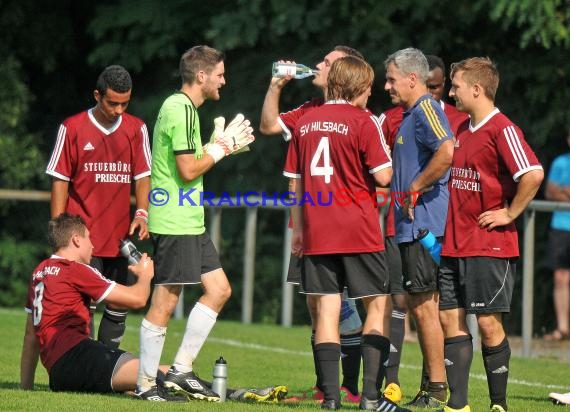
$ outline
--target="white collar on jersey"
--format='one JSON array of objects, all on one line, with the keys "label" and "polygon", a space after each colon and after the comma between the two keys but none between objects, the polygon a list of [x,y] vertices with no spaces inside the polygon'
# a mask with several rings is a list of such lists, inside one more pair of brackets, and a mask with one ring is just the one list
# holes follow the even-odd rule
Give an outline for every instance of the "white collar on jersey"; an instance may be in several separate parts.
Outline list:
[{"label": "white collar on jersey", "polygon": [[93,110],[96,108],[92,108],[88,110],[88,116],[92,123],[100,130],[106,135],[108,135],[112,133],[117,130],[120,126],[122,122],[122,116],[119,116],[118,120],[114,123],[111,127],[107,128],[102,125],[98,122],[93,114]]},{"label": "white collar on jersey", "polygon": [[494,116],[500,112],[500,110],[499,109],[495,107],[485,118],[476,125],[472,125],[471,121],[472,119],[470,121],[469,125],[469,129],[472,133],[476,131],[482,127]]},{"label": "white collar on jersey", "polygon": [[326,104],[351,104],[351,103],[344,99],[338,99],[336,100],[329,100],[324,103]]}]

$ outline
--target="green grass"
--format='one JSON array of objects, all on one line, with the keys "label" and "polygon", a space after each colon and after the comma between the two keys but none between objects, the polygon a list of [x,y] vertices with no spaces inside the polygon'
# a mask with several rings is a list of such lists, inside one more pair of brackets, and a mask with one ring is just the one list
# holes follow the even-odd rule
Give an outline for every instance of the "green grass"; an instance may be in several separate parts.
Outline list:
[{"label": "green grass", "polygon": [[[221,355],[228,360],[229,387],[261,387],[280,384],[287,385],[291,393],[298,393],[311,387],[314,383],[313,364],[309,349],[309,327],[298,327],[286,328],[270,325],[243,325],[237,322],[219,321],[215,327],[208,341],[200,354],[195,367],[200,376],[210,380],[215,359]],[[284,404],[268,405],[227,402],[223,404],[212,404],[196,401],[186,404],[144,403],[122,395],[96,395],[65,393],[53,393],[49,391],[47,374],[40,364],[36,374],[36,391],[19,391],[19,364],[24,326],[25,314],[24,310],[0,309],[0,340],[2,347],[0,354],[0,410],[25,411],[126,411],[190,410],[195,411],[318,411],[318,405],[309,401],[298,404]],[[509,389],[509,401],[510,411],[559,411],[564,410],[547,402],[547,396],[550,391],[570,392],[570,364],[554,359],[527,359],[513,357],[511,361]],[[410,400],[418,388],[421,359],[418,344],[406,344],[404,349],[400,377],[406,400]],[[480,353],[476,352],[473,361],[470,384],[470,403],[473,412],[488,411],[488,395]],[[171,320],[162,359],[164,364],[172,361],[184,329],[185,321]],[[142,316],[129,315],[127,333],[122,347],[138,354],[138,328]],[[344,404],[344,410],[358,410],[356,405]]]}]

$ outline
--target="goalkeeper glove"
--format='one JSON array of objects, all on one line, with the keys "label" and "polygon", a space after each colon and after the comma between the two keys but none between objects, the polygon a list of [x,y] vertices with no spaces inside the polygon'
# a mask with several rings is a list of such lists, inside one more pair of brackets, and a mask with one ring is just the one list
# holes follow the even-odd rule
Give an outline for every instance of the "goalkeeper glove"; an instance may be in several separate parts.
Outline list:
[{"label": "goalkeeper glove", "polygon": [[227,155],[240,153],[249,150],[248,145],[255,140],[253,134],[253,130],[248,119],[247,121],[242,114],[238,114],[228,125],[224,131],[225,118],[219,117],[214,120],[214,130],[211,136],[210,141],[204,148],[206,152],[211,155],[216,163]]},{"label": "goalkeeper glove", "polygon": [[223,134],[226,145],[230,150],[230,154],[241,151],[256,139],[253,135],[253,129],[250,125],[250,121],[244,118],[243,114],[238,114],[228,125],[225,129]]},{"label": "goalkeeper glove", "polygon": [[225,122],[225,117],[218,117],[214,119],[214,129],[211,135],[209,143],[204,146],[205,152],[209,154],[213,158],[215,163],[216,163],[231,152],[227,148],[223,139],[223,134]]},{"label": "goalkeeper glove", "polygon": [[214,129],[210,138],[210,143],[214,143],[217,139],[222,139],[225,125],[225,118],[221,116],[214,119]]}]

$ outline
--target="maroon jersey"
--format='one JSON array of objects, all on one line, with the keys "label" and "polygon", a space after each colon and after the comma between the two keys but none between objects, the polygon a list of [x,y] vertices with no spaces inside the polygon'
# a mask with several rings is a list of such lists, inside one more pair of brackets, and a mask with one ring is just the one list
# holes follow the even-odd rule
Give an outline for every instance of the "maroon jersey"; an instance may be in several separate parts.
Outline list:
[{"label": "maroon jersey", "polygon": [[324,104],[323,98],[313,98],[300,106],[290,111],[280,114],[278,118],[278,122],[283,130],[282,133],[284,140],[288,141],[291,140],[292,134],[295,128],[297,123],[301,117],[309,111]]},{"label": "maroon jersey", "polygon": [[[386,141],[391,151],[393,150],[397,135],[398,130],[403,119],[404,108],[400,106],[395,106],[382,113],[379,117],[379,121]],[[388,199],[390,203],[385,219],[385,226],[384,228],[386,237],[395,237],[395,230],[394,209],[392,201]]]},{"label": "maroon jersey", "polygon": [[[280,114],[278,118],[278,122],[282,129],[282,135],[285,141],[290,141],[292,137],[292,134],[299,119],[305,114],[312,109],[320,106],[324,104],[324,100],[320,98],[313,98],[300,106],[290,111]],[[292,217],[290,217],[288,225],[289,228],[293,228],[293,222]]]},{"label": "maroon jersey", "polygon": [[480,214],[486,211],[501,209],[515,196],[519,178],[526,172],[542,168],[535,155],[524,138],[522,130],[496,109],[473,129],[468,119],[460,126],[456,140],[449,184],[450,195],[442,255],[454,257],[485,256],[501,258],[517,257],[519,253],[517,230],[514,223],[491,230],[480,228],[477,221]]},{"label": "maroon jersey", "polygon": [[450,104],[439,101],[449,122],[451,127],[451,129],[455,136],[457,135],[458,129],[461,124],[470,117],[467,113],[459,111],[456,107]]},{"label": "maroon jersey", "polygon": [[295,129],[292,141],[289,146],[284,175],[293,178],[300,178],[304,189],[303,197],[295,200],[302,206],[304,220],[303,233],[303,241],[304,253],[308,255],[348,253],[366,253],[384,250],[375,200],[375,185],[372,174],[378,171],[391,166],[391,160],[377,118],[367,110],[355,107],[345,102],[330,102],[312,110],[300,119]]},{"label": "maroon jersey", "polygon": [[52,176],[70,182],[66,212],[73,214],[78,214],[84,219],[89,230],[94,247],[93,255],[103,257],[119,256],[119,240],[127,236],[130,223],[130,204],[131,182],[150,175],[150,166],[151,156],[147,129],[145,124],[137,117],[124,113],[110,130],[104,128],[93,118],[92,109],[68,118],[61,124],[53,152],[45,173]]},{"label": "maroon jersey", "polygon": [[39,264],[34,271],[29,285],[26,311],[32,315],[35,332],[40,344],[40,354],[42,363],[49,372],[56,361],[69,350],[85,339],[89,339],[90,331],[89,325],[90,321],[89,304],[92,299],[98,303],[104,299],[111,291],[116,283],[105,278],[95,269],[87,265],[53,255]]}]

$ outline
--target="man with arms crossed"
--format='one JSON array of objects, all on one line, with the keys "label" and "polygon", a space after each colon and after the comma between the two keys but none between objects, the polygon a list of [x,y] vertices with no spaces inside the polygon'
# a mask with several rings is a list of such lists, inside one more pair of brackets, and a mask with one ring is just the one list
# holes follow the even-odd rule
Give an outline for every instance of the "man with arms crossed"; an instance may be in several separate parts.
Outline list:
[{"label": "man with arms crossed", "polygon": [[[393,308],[391,326],[391,342],[395,350],[391,351],[389,363],[386,369],[386,378],[384,395],[396,403],[403,397],[399,384],[398,374],[404,329],[399,324],[404,322],[403,318],[406,314],[407,306],[401,278],[402,274],[400,257],[392,253],[393,248],[397,249],[394,239],[395,234],[393,208],[389,208],[386,219],[386,249],[389,260],[391,279],[391,288]],[[468,114],[458,111],[455,106],[446,103],[443,99],[446,79],[444,62],[440,57],[433,55],[426,55],[429,68],[426,85],[433,98],[440,104],[450,124],[452,130],[455,136],[460,124],[468,118]],[[389,146],[393,150],[398,130],[403,118],[404,107],[396,106],[387,110],[379,116],[385,138]],[[420,387],[420,391],[428,392],[429,376],[425,367],[423,365]]]},{"label": "man with arms crossed", "polygon": [[525,139],[522,130],[495,107],[494,101],[500,75],[491,59],[475,57],[451,65],[452,86],[449,95],[454,98],[458,109],[469,114],[470,118],[461,125],[457,134],[451,171],[450,198],[439,276],[441,320],[445,335],[445,351],[447,375],[450,386],[450,399],[444,411],[471,411],[468,402],[468,381],[473,349],[465,318],[466,313],[475,313],[481,334],[482,354],[486,373],[492,412],[507,412],[506,394],[511,350],[502,323],[502,315],[509,312],[514,285],[515,263],[519,255],[518,240],[515,221],[535,195],[544,177],[543,169]]},{"label": "man with arms crossed", "polygon": [[390,188],[393,193],[406,193],[405,197],[394,201],[396,239],[401,253],[404,287],[408,293],[408,305],[415,319],[424,362],[430,377],[427,390],[421,390],[409,406],[417,407],[442,407],[448,398],[443,353],[443,334],[439,320],[438,306],[439,296],[437,288],[437,265],[417,239],[418,231],[424,228],[428,229],[437,237],[443,236],[449,192],[447,188],[448,172],[453,153],[453,134],[441,107],[427,90],[426,82],[429,69],[426,58],[419,49],[407,48],[394,53],[385,60],[386,76],[385,90],[389,92],[393,104],[402,105],[405,110],[403,120],[399,128],[393,151],[394,172]]}]

